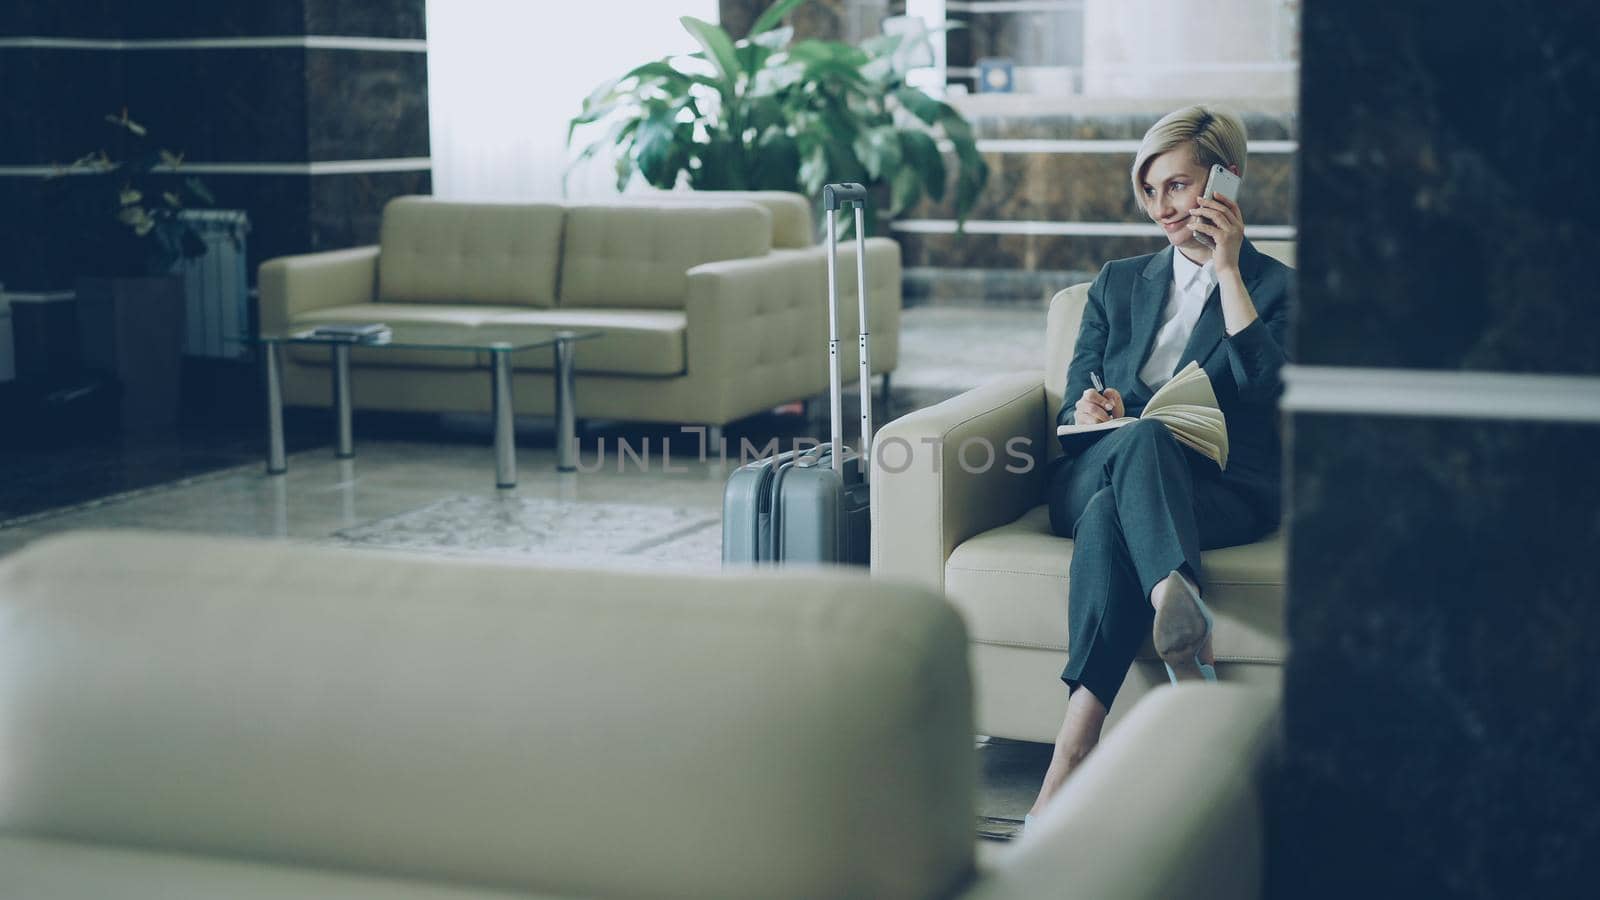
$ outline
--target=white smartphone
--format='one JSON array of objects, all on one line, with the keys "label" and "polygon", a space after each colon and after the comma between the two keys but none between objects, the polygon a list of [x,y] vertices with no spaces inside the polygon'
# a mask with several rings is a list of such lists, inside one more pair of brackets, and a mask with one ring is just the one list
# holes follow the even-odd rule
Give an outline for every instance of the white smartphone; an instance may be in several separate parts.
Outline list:
[{"label": "white smartphone", "polygon": [[[1218,164],[1211,167],[1202,199],[1209,199],[1216,193],[1220,193],[1230,200],[1237,202],[1239,188],[1242,183],[1242,178]],[[1193,233],[1195,240],[1208,247],[1213,247],[1214,243],[1210,237],[1198,232]]]}]

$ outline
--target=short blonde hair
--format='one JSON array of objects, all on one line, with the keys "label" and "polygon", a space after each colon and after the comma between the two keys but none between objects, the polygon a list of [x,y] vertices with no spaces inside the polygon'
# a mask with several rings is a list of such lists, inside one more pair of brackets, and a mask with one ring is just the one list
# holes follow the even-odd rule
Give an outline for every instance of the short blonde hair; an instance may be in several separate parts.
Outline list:
[{"label": "short blonde hair", "polygon": [[1149,166],[1156,157],[1187,144],[1193,148],[1195,163],[1208,169],[1213,165],[1236,166],[1241,177],[1245,171],[1247,152],[1246,130],[1242,121],[1232,113],[1204,105],[1195,105],[1171,112],[1154,124],[1144,136],[1131,169],[1132,186],[1136,201],[1142,209],[1145,201],[1141,186]]}]

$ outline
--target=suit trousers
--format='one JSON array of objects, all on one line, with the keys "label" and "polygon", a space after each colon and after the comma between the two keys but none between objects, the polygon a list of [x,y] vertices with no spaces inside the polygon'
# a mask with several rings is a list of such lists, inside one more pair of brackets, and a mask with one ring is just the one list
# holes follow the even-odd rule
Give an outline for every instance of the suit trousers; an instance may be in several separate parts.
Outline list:
[{"label": "suit trousers", "polygon": [[1074,539],[1068,591],[1068,661],[1061,677],[1070,689],[1085,686],[1109,709],[1139,649],[1150,636],[1155,613],[1149,598],[1155,585],[1179,569],[1204,591],[1200,551],[1258,540],[1271,526],[1244,497],[1220,480],[1217,464],[1177,441],[1166,427],[1155,420],[1138,420],[1111,433],[1074,458],[1058,460],[1049,480],[1048,499],[1052,531]]}]

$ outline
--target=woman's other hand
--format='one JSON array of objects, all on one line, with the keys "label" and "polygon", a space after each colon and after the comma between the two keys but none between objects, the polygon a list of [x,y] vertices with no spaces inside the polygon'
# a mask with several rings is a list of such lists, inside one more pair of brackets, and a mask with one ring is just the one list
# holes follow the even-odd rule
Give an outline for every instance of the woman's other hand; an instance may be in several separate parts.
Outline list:
[{"label": "woman's other hand", "polygon": [[1075,405],[1074,418],[1074,425],[1087,425],[1108,421],[1113,418],[1121,418],[1124,414],[1123,398],[1115,388],[1107,388],[1103,394],[1090,388],[1085,390]]},{"label": "woman's other hand", "polygon": [[1214,242],[1213,256],[1214,270],[1219,274],[1238,270],[1238,258],[1244,235],[1244,222],[1241,210],[1233,200],[1221,194],[1216,194],[1212,198],[1201,201],[1190,213],[1194,223],[1191,227],[1195,231],[1208,237]]}]

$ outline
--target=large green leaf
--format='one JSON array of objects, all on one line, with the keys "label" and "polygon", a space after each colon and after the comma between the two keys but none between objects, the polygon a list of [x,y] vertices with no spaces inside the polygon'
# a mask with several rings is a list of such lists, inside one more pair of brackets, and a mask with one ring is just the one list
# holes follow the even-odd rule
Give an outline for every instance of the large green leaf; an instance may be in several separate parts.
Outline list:
[{"label": "large green leaf", "polygon": [[899,216],[916,204],[923,192],[922,183],[918,171],[908,166],[903,166],[894,172],[891,182],[891,217]]},{"label": "large green leaf", "polygon": [[772,128],[787,130],[790,120],[782,106],[775,97],[768,96],[751,98],[747,106],[743,124],[747,127],[756,129],[759,135]]},{"label": "large green leaf", "polygon": [[968,214],[971,210],[987,179],[987,166],[975,174],[964,167],[958,172],[956,200],[955,200],[958,222],[958,227],[964,224]]},{"label": "large green leaf", "polygon": [[805,78],[806,67],[798,62],[775,65],[766,65],[755,76],[747,95],[759,97],[776,95],[801,82]]},{"label": "large green leaf", "polygon": [[767,62],[772,56],[785,48],[793,35],[793,28],[787,27],[770,31],[750,39],[741,40],[736,43],[736,53],[742,72],[753,81],[764,69]]},{"label": "large green leaf", "polygon": [[789,59],[809,64],[827,64],[840,65],[858,69],[870,61],[870,57],[858,49],[842,43],[812,39],[808,39],[795,44],[788,50]]},{"label": "large green leaf", "polygon": [[828,157],[823,142],[819,140],[808,143],[802,139],[798,141],[802,147],[802,160],[799,173],[801,185],[806,193],[814,196],[820,194],[824,185],[828,183]]},{"label": "large green leaf", "polygon": [[872,90],[871,84],[860,69],[841,62],[830,60],[823,60],[805,63],[801,79],[809,85],[808,90],[830,87],[843,91],[862,93]]},{"label": "large green leaf", "polygon": [[717,68],[724,83],[723,93],[730,98],[735,95],[740,69],[733,41],[724,30],[717,26],[691,16],[682,16],[679,21],[701,46],[708,57]]},{"label": "large green leaf", "polygon": [[876,57],[891,55],[900,47],[906,36],[901,34],[881,34],[864,40],[860,45],[860,49],[869,56]]},{"label": "large green leaf", "polygon": [[584,100],[583,107],[586,109],[593,105],[598,105],[606,102],[612,97],[617,85],[622,79],[607,80],[595,88]]},{"label": "large green leaf", "polygon": [[618,193],[625,191],[634,174],[633,154],[625,152],[619,155],[614,166],[617,178],[616,187]]},{"label": "large green leaf", "polygon": [[775,52],[785,49],[792,39],[796,29],[792,27],[786,27],[770,30],[764,33],[752,35],[747,39],[753,44],[766,48]]},{"label": "large green leaf", "polygon": [[940,104],[944,109],[939,120],[939,124],[943,129],[947,137],[960,146],[973,144],[974,140],[970,124],[956,112],[944,104]]},{"label": "large green leaf", "polygon": [[944,197],[948,177],[943,157],[932,137],[924,132],[901,129],[899,133],[903,165],[907,171],[913,171],[919,178],[925,190],[935,202],[941,202]]},{"label": "large green leaf", "polygon": [[751,178],[747,170],[755,150],[724,135],[714,135],[709,143],[700,145],[700,165],[698,170],[691,170],[690,184],[698,190],[748,190],[758,186]]},{"label": "large green leaf", "polygon": [[881,126],[860,132],[852,143],[854,154],[863,164],[871,181],[887,180],[901,164],[900,144],[893,126]]},{"label": "large green leaf", "polygon": [[747,37],[753,37],[776,27],[786,15],[805,0],[778,0],[758,17],[751,27]]},{"label": "large green leaf", "polygon": [[686,75],[671,66],[667,60],[656,60],[636,67],[625,74],[618,82],[624,82],[630,79],[638,79],[642,81],[653,78],[678,79],[687,79]]},{"label": "large green leaf", "polygon": [[634,136],[634,154],[639,173],[653,186],[664,189],[671,189],[676,181],[677,174],[687,159],[686,152],[679,142],[684,135],[675,125],[676,110],[663,104],[653,107],[649,116],[641,124]]},{"label": "large green leaf", "polygon": [[946,109],[950,109],[947,105],[936,100],[917,88],[906,87],[894,91],[890,94],[898,103],[920,120],[929,125],[935,125],[939,123]]},{"label": "large green leaf", "polygon": [[752,173],[751,185],[754,189],[793,191],[799,190],[798,175],[801,165],[799,142],[781,129],[774,128],[767,131],[758,142],[757,151]]},{"label": "large green leaf", "polygon": [[976,147],[970,124],[952,108],[945,106],[947,113],[939,122],[953,146],[959,163],[955,204],[958,222],[963,223],[987,180],[989,173],[988,165]]},{"label": "large green leaf", "polygon": [[989,173],[988,165],[975,150],[957,143],[957,156],[960,163],[958,170],[955,203],[958,225],[963,224],[987,181]]}]

